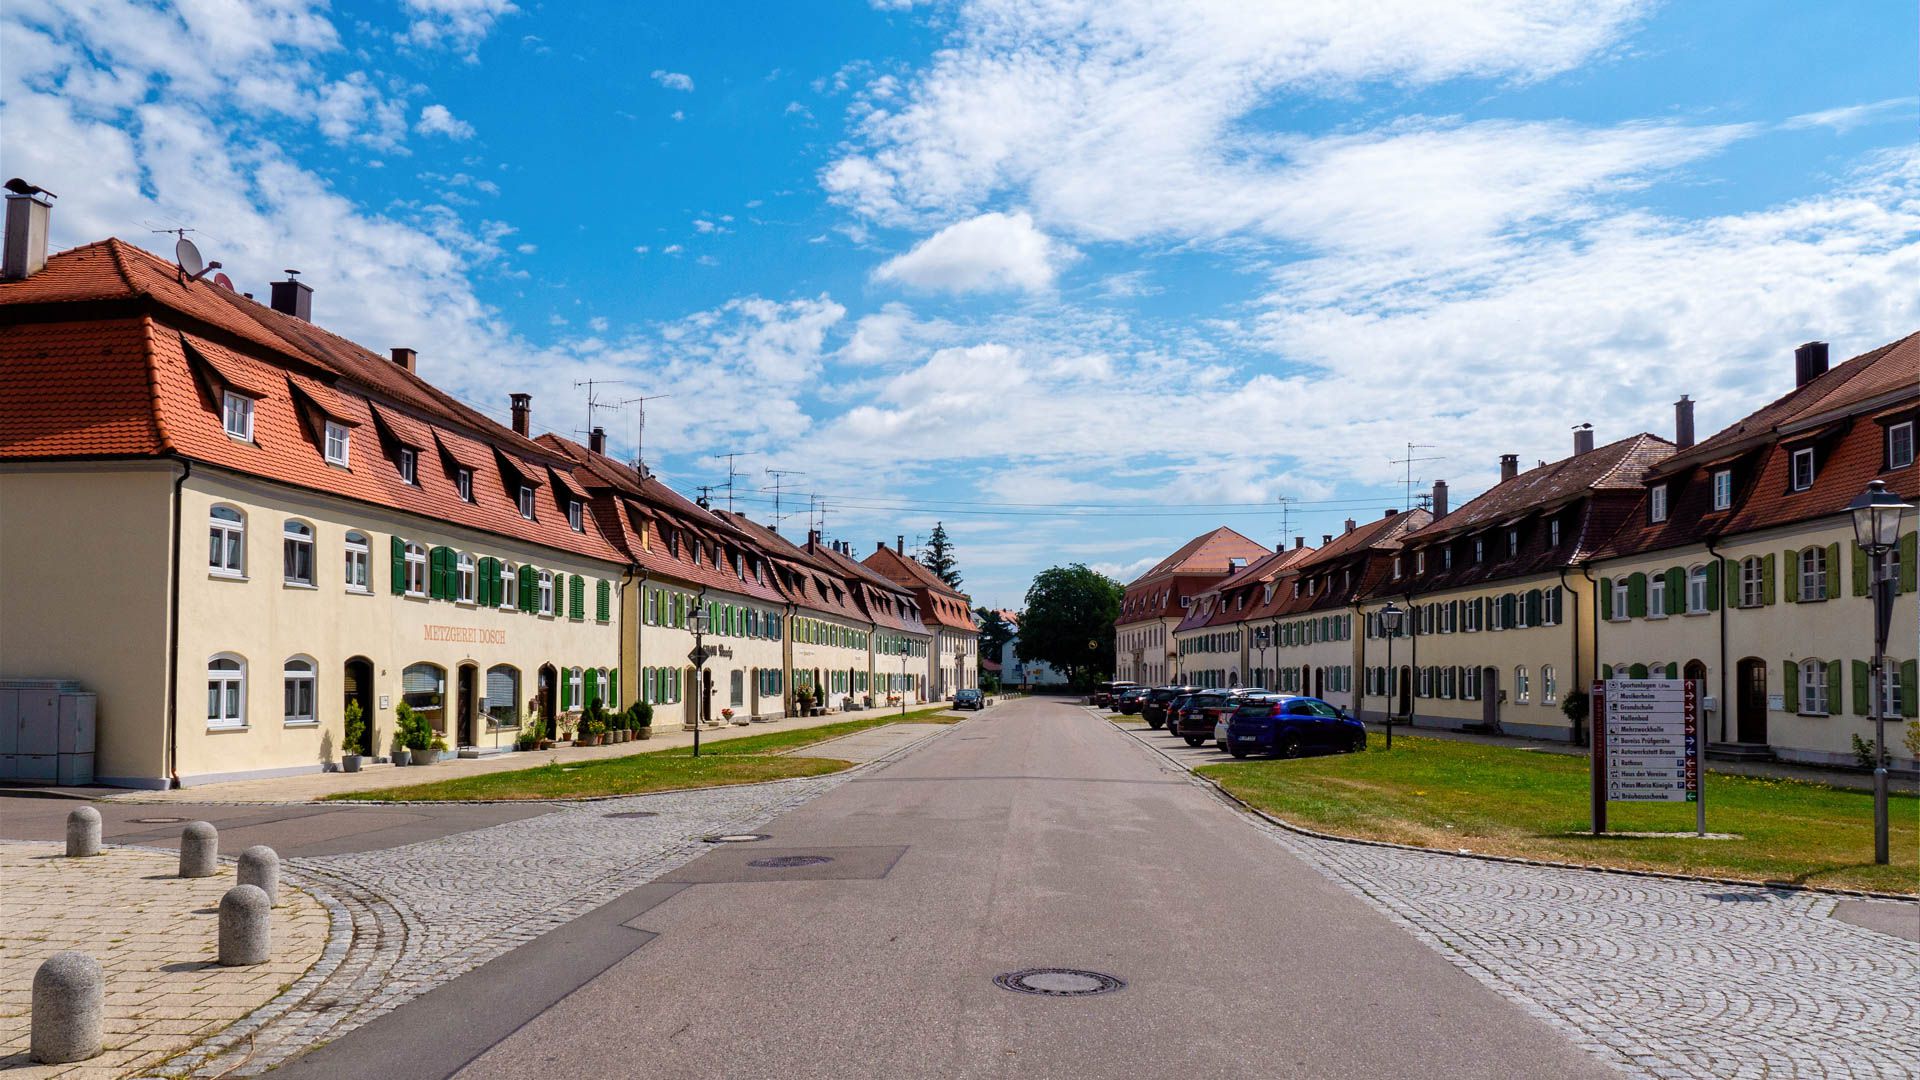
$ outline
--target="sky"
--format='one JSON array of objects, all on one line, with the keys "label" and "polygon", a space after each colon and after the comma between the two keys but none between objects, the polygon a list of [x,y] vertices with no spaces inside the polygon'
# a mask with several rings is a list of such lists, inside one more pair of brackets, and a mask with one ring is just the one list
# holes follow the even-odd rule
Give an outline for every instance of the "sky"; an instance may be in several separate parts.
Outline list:
[{"label": "sky", "polygon": [[615,456],[636,456],[684,492],[733,480],[734,506],[769,522],[799,539],[813,518],[860,553],[902,534],[911,547],[943,521],[976,603],[1017,608],[1035,571],[1077,561],[1127,581],[1189,537],[1224,523],[1268,545],[1343,531],[1445,478],[1458,505],[1494,481],[1503,452],[1530,466],[1571,452],[1571,427],[1592,422],[1600,444],[1644,430],[1670,437],[1679,395],[1695,398],[1703,436],[1791,388],[1793,346],[1827,339],[1837,361],[1920,329],[1920,153],[1915,4],[1617,0],[1295,0],[1285,3],[1113,0],[828,3],[209,0],[9,0],[0,14],[0,170],[56,191],[55,248],[116,236],[170,254],[178,227],[256,296],[289,267],[314,288],[314,320],[375,350],[415,347],[421,374],[504,422],[509,391],[532,393],[534,428],[576,434],[588,428],[588,379]]}]

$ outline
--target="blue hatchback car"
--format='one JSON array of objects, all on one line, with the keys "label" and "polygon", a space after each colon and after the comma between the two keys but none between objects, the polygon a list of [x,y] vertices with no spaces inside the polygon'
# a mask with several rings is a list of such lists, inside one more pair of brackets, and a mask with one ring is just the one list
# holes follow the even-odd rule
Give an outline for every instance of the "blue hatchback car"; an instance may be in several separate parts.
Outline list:
[{"label": "blue hatchback car", "polygon": [[1227,725],[1227,749],[1237,759],[1256,752],[1294,758],[1309,753],[1350,752],[1365,749],[1368,735],[1363,724],[1332,705],[1313,697],[1271,695],[1244,702],[1231,716]]}]

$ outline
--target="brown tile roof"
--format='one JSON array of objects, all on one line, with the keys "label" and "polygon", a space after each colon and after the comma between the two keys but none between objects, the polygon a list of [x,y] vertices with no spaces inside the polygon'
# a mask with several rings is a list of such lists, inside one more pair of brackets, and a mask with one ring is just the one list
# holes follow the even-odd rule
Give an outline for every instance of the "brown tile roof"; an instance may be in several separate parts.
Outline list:
[{"label": "brown tile roof", "polygon": [[899,585],[912,590],[919,601],[923,621],[929,626],[960,633],[977,633],[977,626],[973,619],[967,596],[948,586],[922,564],[889,547],[881,545],[862,562],[874,571]]},{"label": "brown tile roof", "polygon": [[1185,617],[1179,601],[1204,593],[1216,582],[1238,572],[1232,565],[1233,559],[1243,559],[1249,567],[1271,553],[1269,549],[1226,527],[1222,526],[1195,537],[1125,587],[1121,614],[1115,624],[1121,626],[1157,618]]}]

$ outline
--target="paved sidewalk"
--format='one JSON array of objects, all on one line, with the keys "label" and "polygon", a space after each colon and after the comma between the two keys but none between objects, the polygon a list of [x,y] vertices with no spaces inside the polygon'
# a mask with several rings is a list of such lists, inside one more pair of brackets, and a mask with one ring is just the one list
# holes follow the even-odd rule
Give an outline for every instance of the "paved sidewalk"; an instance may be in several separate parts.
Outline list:
[{"label": "paved sidewalk", "polygon": [[[216,964],[217,904],[234,880],[230,863],[212,878],[179,879],[176,856],[132,848],[108,847],[100,857],[65,859],[62,845],[0,842],[0,1071],[10,1080],[142,1074],[250,1014],[300,977],[320,958],[329,934],[329,915],[315,899],[283,880],[273,918],[273,956],[265,965],[225,969]],[[54,953],[75,948],[98,960],[105,972],[104,1054],[85,1062],[58,1066],[34,1065],[27,1060],[32,976],[39,964]]]}]

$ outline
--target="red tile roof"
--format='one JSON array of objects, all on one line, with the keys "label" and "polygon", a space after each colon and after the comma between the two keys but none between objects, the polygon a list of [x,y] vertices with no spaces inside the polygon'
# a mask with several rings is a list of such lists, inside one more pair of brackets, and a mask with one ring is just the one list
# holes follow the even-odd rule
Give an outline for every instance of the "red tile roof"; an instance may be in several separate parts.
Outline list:
[{"label": "red tile roof", "polygon": [[1215,583],[1238,571],[1232,561],[1239,559],[1249,566],[1269,555],[1269,549],[1224,526],[1193,538],[1128,585],[1123,594],[1121,616],[1115,621],[1118,626],[1159,618],[1183,617],[1180,601],[1203,593]]},{"label": "red tile roof", "polygon": [[889,547],[881,545],[863,561],[866,566],[898,585],[910,589],[919,600],[923,621],[929,626],[956,633],[978,633],[971,611],[969,598],[946,584],[922,564]]}]

